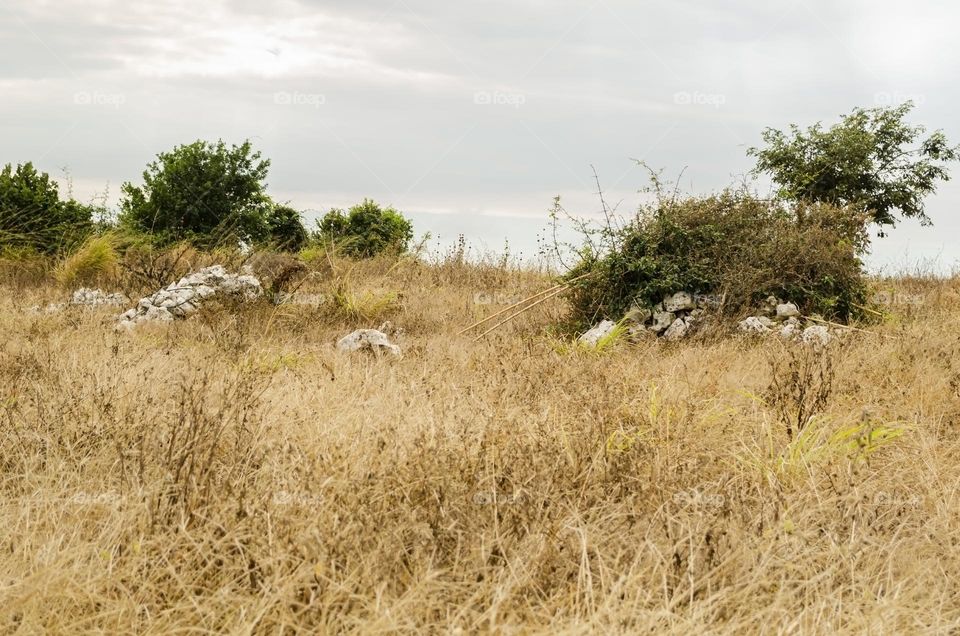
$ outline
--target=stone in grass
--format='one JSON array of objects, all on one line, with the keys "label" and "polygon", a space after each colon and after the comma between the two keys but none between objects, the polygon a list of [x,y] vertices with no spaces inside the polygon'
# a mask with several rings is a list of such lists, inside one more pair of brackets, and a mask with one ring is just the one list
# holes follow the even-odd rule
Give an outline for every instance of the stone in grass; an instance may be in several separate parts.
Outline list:
[{"label": "stone in grass", "polygon": [[663,311],[653,313],[653,322],[649,329],[658,334],[666,330],[674,323],[677,318],[675,313]]},{"label": "stone in grass", "polygon": [[598,343],[615,329],[616,325],[613,321],[607,320],[603,320],[578,338],[578,342],[592,347],[596,347]]},{"label": "stone in grass", "polygon": [[663,338],[669,341],[675,341],[684,337],[688,332],[693,321],[688,319],[678,318],[667,328],[663,335]]},{"label": "stone in grass", "polygon": [[801,339],[804,344],[812,345],[817,348],[827,345],[832,341],[833,337],[828,328],[822,325],[813,325],[805,328],[802,333]]},{"label": "stone in grass", "polygon": [[778,319],[782,319],[800,316],[800,311],[796,304],[788,302],[786,303],[778,304],[776,307],[776,315]]},{"label": "stone in grass", "polygon": [[400,347],[390,342],[386,334],[380,331],[373,329],[359,329],[341,338],[336,344],[337,350],[352,352],[369,350],[374,352],[378,356],[385,352],[398,357],[402,355]]},{"label": "stone in grass", "polygon": [[764,316],[749,316],[738,324],[738,329],[742,332],[754,334],[762,334],[770,331],[774,324],[772,320]]},{"label": "stone in grass", "polygon": [[764,302],[760,306],[760,310],[761,314],[766,315],[775,315],[776,311],[778,305],[782,304],[781,301],[774,296],[771,295],[766,298]]},{"label": "stone in grass", "polygon": [[780,331],[780,337],[787,339],[794,339],[800,336],[802,325],[797,317],[789,317],[782,325]]},{"label": "stone in grass", "polygon": [[691,310],[696,308],[696,304],[693,295],[685,291],[681,291],[668,296],[664,299],[663,304],[664,310],[668,312],[674,312]]},{"label": "stone in grass", "polygon": [[624,316],[625,321],[639,325],[645,325],[651,318],[653,313],[650,308],[637,306],[635,304]]}]

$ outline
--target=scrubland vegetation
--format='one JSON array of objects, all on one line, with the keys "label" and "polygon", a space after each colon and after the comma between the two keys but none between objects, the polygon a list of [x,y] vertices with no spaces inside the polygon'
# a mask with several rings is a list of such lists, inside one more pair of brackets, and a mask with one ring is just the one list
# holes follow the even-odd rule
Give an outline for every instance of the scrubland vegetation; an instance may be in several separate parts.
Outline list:
[{"label": "scrubland vegetation", "polygon": [[[916,172],[892,159],[916,194],[894,201],[882,192],[889,180],[859,181],[850,175],[876,166],[868,148],[913,142],[919,130],[899,125],[904,111],[856,111],[840,127],[767,137],[759,168],[783,168],[780,193],[770,200],[738,189],[707,196],[664,195],[626,219],[609,218],[568,251],[570,267],[524,265],[505,257],[470,258],[465,245],[428,255],[402,212],[365,200],[347,211],[331,210],[311,232],[295,209],[266,195],[266,162],[250,147],[198,142],[157,156],[140,187],[126,183],[121,215],[111,219],[64,196],[28,163],[0,174],[0,574],[0,631],[15,633],[735,633],[802,632],[943,633],[960,629],[960,527],[960,433],[960,281],[921,272],[882,278],[863,271],[868,223],[893,224],[893,212],[922,217],[922,200],[955,152],[938,133],[921,144]],[[175,320],[117,331],[118,306],[57,306],[80,284],[140,297],[213,263],[254,273],[265,290],[255,301],[218,298]],[[615,329],[599,346],[584,346],[575,337],[601,317],[617,321],[632,307],[655,304],[680,288],[718,299],[703,327],[676,343]],[[833,323],[838,335],[823,346],[736,333],[736,320],[770,294]],[[338,337],[390,321],[402,357],[336,350]],[[559,289],[480,339],[466,329],[524,297]],[[844,169],[816,158],[846,144],[857,149]]]},{"label": "scrubland vegetation", "polygon": [[[678,344],[618,342],[600,353],[567,346],[544,329],[565,315],[564,300],[549,301],[478,342],[455,332],[498,308],[475,299],[526,295],[549,284],[540,274],[503,267],[382,257],[368,261],[318,260],[296,293],[310,299],[348,294],[355,304],[208,306],[191,320],[115,333],[115,310],[78,308],[50,314],[28,311],[62,296],[53,281],[5,266],[0,329],[2,485],[0,622],[5,632],[222,632],[557,632],[948,631],[960,624],[957,500],[960,402],[960,287],[954,279],[903,278],[870,282],[889,302],[883,322],[820,353],[778,341],[704,336]],[[335,352],[331,342],[347,331],[389,319],[405,328],[403,359],[391,360]],[[787,426],[798,417],[809,419],[800,436],[788,437]],[[222,257],[192,253],[192,266]]]}]

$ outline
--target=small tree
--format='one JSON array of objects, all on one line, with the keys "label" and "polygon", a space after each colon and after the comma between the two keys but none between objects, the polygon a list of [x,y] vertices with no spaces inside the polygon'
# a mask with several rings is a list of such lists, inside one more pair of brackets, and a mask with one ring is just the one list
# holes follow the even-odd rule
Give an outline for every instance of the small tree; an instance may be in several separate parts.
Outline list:
[{"label": "small tree", "polygon": [[399,212],[391,207],[382,208],[372,200],[364,199],[363,202],[350,208],[346,213],[339,209],[334,209],[327,213],[318,223],[320,239],[333,241],[341,251],[348,255],[356,257],[370,257],[388,251],[404,252],[413,238],[413,224]]},{"label": "small tree", "polygon": [[45,253],[53,253],[77,243],[92,231],[92,208],[72,200],[60,201],[58,184],[46,173],[37,171],[31,162],[15,167],[8,163],[0,172],[0,246],[32,250]]},{"label": "small tree", "polygon": [[265,181],[270,162],[253,150],[249,141],[228,148],[222,140],[214,144],[202,141],[176,147],[170,152],[159,154],[143,173],[144,186],[138,188],[127,182],[121,187],[125,197],[121,204],[121,223],[133,230],[152,235],[160,245],[186,239],[205,245],[237,241],[257,242],[268,238],[267,215],[272,205],[265,192]]},{"label": "small tree", "polygon": [[268,233],[272,244],[282,250],[298,251],[305,246],[309,238],[307,231],[302,222],[300,213],[291,207],[283,205],[275,205],[271,211],[267,219]]},{"label": "small tree", "polygon": [[867,213],[872,221],[881,226],[894,224],[896,211],[905,218],[916,217],[924,224],[931,224],[925,212],[923,198],[935,192],[937,182],[950,179],[944,162],[956,160],[960,146],[950,146],[940,130],[921,140],[925,127],[906,124],[903,120],[913,106],[911,101],[897,107],[857,109],[826,131],[819,122],[804,131],[792,124],[788,133],[768,127],[762,134],[766,148],[750,148],[747,153],[758,158],[754,173],[769,173],[779,188],[779,195],[786,199],[828,203],[840,206],[851,205]]}]

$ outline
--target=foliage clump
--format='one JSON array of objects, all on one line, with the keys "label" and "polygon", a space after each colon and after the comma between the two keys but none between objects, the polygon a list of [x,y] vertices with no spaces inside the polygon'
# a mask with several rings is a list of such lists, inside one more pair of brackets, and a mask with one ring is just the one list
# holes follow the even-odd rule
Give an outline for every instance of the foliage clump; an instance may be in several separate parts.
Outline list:
[{"label": "foliage clump", "polygon": [[36,170],[31,162],[14,166],[6,164],[0,172],[0,249],[9,253],[32,253],[53,254],[78,245],[93,229],[93,208],[71,199],[61,200],[58,185],[47,173]]},{"label": "foliage clump", "polygon": [[287,205],[275,205],[266,218],[268,236],[272,246],[282,251],[298,252],[309,243],[309,235],[302,222],[300,212]]},{"label": "foliage clump", "polygon": [[657,202],[642,206],[637,215],[622,225],[610,223],[599,232],[599,241],[589,240],[578,252],[579,261],[567,275],[567,281],[587,275],[573,283],[570,291],[572,328],[584,328],[602,318],[619,320],[632,305],[653,307],[669,294],[682,290],[709,297],[720,312],[732,316],[747,310],[771,295],[796,303],[805,312],[848,320],[866,300],[867,290],[861,258],[869,241],[862,214],[854,209],[821,203],[803,203],[793,206],[758,198],[746,192],[729,190],[713,196],[677,199],[660,197]]},{"label": "foliage clump", "polygon": [[778,195],[786,200],[823,202],[841,206],[853,206],[866,213],[871,221],[882,227],[894,224],[896,212],[905,218],[916,218],[926,225],[931,224],[924,207],[924,197],[935,192],[938,181],[947,181],[949,177],[945,163],[960,158],[960,147],[949,144],[944,133],[938,130],[924,139],[925,127],[907,124],[904,119],[913,107],[912,101],[895,107],[855,109],[838,123],[825,130],[820,122],[804,130],[793,124],[788,132],[768,128],[761,134],[766,147],[750,149],[747,153],[758,158],[754,173],[768,173],[778,187]]},{"label": "foliage clump", "polygon": [[333,243],[340,252],[348,256],[360,258],[369,258],[379,254],[392,252],[401,253],[406,251],[413,236],[412,222],[400,212],[391,207],[383,207],[371,200],[365,198],[363,202],[352,207],[346,212],[340,209],[333,209],[318,221],[318,239]]},{"label": "foliage clump", "polygon": [[202,247],[231,244],[243,241],[251,244],[268,240],[270,236],[269,216],[274,206],[264,189],[270,161],[253,149],[250,141],[228,147],[222,140],[214,143],[199,140],[159,154],[143,173],[143,186],[124,183],[120,220],[126,228],[148,236],[158,245],[169,245],[186,239]]}]

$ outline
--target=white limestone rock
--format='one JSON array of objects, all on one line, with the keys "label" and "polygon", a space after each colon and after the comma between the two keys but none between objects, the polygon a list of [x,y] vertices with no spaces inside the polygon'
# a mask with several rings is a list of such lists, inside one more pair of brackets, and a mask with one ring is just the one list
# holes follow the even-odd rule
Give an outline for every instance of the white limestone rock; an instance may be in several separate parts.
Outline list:
[{"label": "white limestone rock", "polygon": [[776,307],[776,317],[779,319],[783,319],[800,316],[800,311],[796,304],[788,302],[786,303],[778,304]]},{"label": "white limestone rock", "polygon": [[596,347],[600,340],[609,335],[617,325],[611,320],[603,320],[578,338],[578,342],[592,347]]},{"label": "white limestone rock", "polygon": [[774,324],[772,320],[764,316],[751,316],[738,323],[738,328],[741,332],[753,334],[762,334],[770,332]]},{"label": "white limestone rock", "polygon": [[350,352],[354,352],[370,350],[379,356],[383,353],[388,353],[398,357],[402,355],[400,347],[390,342],[386,334],[380,331],[372,329],[359,329],[341,338],[336,344],[338,350]]},{"label": "white limestone rock", "polygon": [[829,344],[833,340],[833,335],[825,325],[813,325],[805,328],[802,333],[801,340],[804,344],[811,345],[818,348]]},{"label": "white limestone rock", "polygon": [[688,311],[696,308],[696,304],[693,295],[688,292],[680,291],[666,297],[663,302],[664,311],[671,312]]},{"label": "white limestone rock", "polygon": [[684,318],[677,318],[667,329],[664,333],[663,338],[669,341],[675,341],[684,337],[690,329],[692,321]]},{"label": "white limestone rock", "polygon": [[658,334],[669,328],[677,318],[674,312],[658,311],[653,313],[653,321],[650,327],[650,330]]}]

